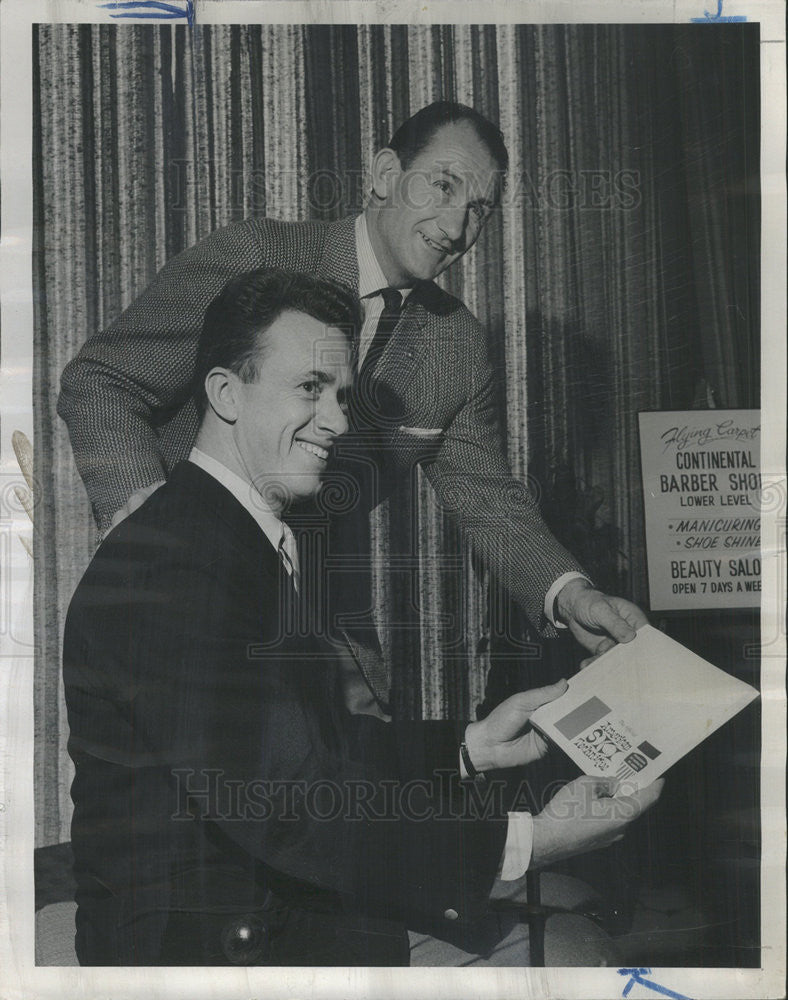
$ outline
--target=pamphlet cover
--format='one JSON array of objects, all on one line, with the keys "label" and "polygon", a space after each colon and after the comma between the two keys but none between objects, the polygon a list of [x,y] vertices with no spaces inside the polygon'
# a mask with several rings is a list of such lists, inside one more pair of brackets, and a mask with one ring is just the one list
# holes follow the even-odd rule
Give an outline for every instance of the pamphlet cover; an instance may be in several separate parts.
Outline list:
[{"label": "pamphlet cover", "polygon": [[558,746],[588,775],[616,777],[637,788],[645,787],[758,696],[757,690],[711,664],[648,624],[640,629],[633,641],[614,646],[569,681],[566,694],[535,711],[530,723]]}]

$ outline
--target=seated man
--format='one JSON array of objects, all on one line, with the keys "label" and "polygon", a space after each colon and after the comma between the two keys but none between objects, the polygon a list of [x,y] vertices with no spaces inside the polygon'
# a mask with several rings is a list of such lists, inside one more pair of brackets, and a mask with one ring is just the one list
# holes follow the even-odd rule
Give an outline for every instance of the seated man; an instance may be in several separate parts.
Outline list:
[{"label": "seated man", "polygon": [[575,803],[534,817],[509,817],[493,778],[483,799],[468,774],[527,764],[545,752],[543,743],[527,726],[531,711],[564,691],[565,683],[513,696],[482,721],[457,729],[453,723],[389,723],[369,715],[350,715],[340,694],[338,654],[310,624],[310,588],[282,516],[290,500],[315,494],[333,441],[347,429],[343,398],[350,384],[351,330],[359,322],[356,300],[340,286],[303,274],[259,270],[235,278],[208,308],[196,363],[195,392],[202,417],[196,447],[159,491],[107,536],[80,582],[69,609],[64,640],[64,672],[74,766],[72,838],[78,887],[77,952],[82,965],[408,965],[407,925],[434,933],[441,924],[470,929],[484,908],[500,864],[515,879],[527,866],[610,843],[659,793],[652,789],[633,797],[591,797],[601,805],[591,821],[575,807],[589,810],[588,784],[562,790]]}]

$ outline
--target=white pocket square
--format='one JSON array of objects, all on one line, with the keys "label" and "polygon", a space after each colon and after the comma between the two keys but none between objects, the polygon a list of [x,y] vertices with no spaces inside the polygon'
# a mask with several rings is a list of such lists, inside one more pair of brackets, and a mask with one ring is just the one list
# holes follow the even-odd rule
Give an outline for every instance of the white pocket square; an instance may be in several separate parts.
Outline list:
[{"label": "white pocket square", "polygon": [[444,435],[444,428],[434,428],[412,427],[402,425],[397,429],[400,433],[416,437],[434,437]]}]

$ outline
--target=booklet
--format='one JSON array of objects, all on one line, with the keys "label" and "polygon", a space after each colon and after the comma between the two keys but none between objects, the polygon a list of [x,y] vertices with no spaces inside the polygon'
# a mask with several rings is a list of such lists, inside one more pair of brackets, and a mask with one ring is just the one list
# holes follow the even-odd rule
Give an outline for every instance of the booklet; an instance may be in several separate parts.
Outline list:
[{"label": "booklet", "polygon": [[645,787],[758,696],[754,688],[711,664],[652,626],[643,626],[631,642],[618,644],[570,679],[567,690],[560,698],[539,708],[531,717],[530,723],[558,746],[588,775],[620,778],[632,789]]}]

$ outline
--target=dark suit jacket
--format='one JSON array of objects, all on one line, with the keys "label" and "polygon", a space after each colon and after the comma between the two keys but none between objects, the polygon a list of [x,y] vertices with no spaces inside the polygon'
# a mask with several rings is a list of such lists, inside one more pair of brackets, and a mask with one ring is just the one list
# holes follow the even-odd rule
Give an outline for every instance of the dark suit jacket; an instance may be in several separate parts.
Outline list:
[{"label": "dark suit jacket", "polygon": [[[196,415],[187,393],[205,307],[233,275],[265,265],[317,273],[359,289],[353,218],[335,222],[284,222],[255,218],[221,229],[168,263],[145,292],[108,329],[92,337],[64,371],[58,411],[68,424],[75,457],[100,526],[105,526],[134,490],[162,478],[173,463],[187,456],[196,431]],[[399,324],[377,366],[376,376],[398,409],[389,425],[389,457],[395,475],[407,475],[416,461],[428,459],[427,472],[443,506],[454,514],[497,576],[544,635],[555,634],[542,610],[546,593],[560,574],[581,568],[550,534],[529,491],[512,477],[502,450],[495,410],[494,385],[484,330],[463,304],[431,282],[423,282],[411,292]],[[409,427],[436,434],[412,434]]]},{"label": "dark suit jacket", "polygon": [[172,910],[219,911],[226,908],[254,909],[267,888],[276,885],[287,900],[307,898],[434,930],[449,909],[469,924],[483,911],[505,840],[505,805],[487,802],[488,820],[473,819],[474,796],[457,774],[458,728],[451,723],[386,723],[368,716],[350,716],[337,694],[335,655],[311,629],[272,546],[248,512],[216,480],[191,463],[181,463],[151,499],[105,538],[78,587],[68,611],[64,644],[64,675],[70,730],[69,751],[75,761],[73,839],[81,911],[118,926],[120,964],[154,964]]}]

